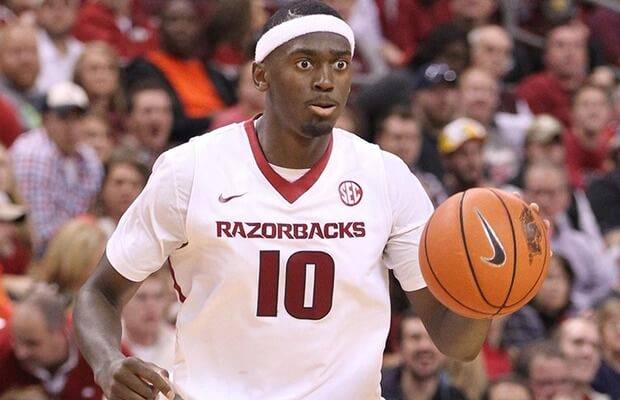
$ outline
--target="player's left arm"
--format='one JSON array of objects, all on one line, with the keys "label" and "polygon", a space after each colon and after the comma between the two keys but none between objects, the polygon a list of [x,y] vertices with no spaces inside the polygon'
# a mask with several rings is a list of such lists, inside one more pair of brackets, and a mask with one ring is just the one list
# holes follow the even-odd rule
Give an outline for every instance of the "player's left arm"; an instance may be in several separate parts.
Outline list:
[{"label": "player's left arm", "polygon": [[431,293],[427,287],[418,290],[406,292],[408,298],[416,312],[420,317],[433,341],[439,350],[447,356],[464,361],[472,361],[479,353],[489,330],[491,319],[470,319],[454,313],[440,303]]}]

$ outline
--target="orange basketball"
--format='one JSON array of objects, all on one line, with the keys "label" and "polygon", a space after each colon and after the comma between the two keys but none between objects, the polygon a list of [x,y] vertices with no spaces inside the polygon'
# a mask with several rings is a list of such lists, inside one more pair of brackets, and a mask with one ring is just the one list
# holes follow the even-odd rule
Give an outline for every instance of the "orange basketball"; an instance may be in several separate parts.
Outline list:
[{"label": "orange basketball", "polygon": [[545,277],[550,257],[550,250],[546,227],[541,217],[529,209],[526,203],[516,196],[496,189],[476,188],[453,195],[436,209],[423,231],[420,244],[419,257],[423,275],[432,294],[443,304],[456,313],[471,318],[481,318],[512,313],[528,303],[538,291]]}]

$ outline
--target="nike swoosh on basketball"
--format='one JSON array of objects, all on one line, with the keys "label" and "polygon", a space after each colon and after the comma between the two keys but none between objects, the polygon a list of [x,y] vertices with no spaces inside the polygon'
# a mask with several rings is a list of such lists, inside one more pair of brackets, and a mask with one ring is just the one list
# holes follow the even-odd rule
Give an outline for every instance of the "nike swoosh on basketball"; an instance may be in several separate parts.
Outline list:
[{"label": "nike swoosh on basketball", "polygon": [[243,194],[234,195],[226,197],[224,197],[221,193],[219,196],[218,201],[222,203],[226,203],[233,199],[240,197],[245,195],[247,193],[241,193]]},{"label": "nike swoosh on basketball", "polygon": [[504,265],[506,258],[505,250],[501,242],[492,228],[486,219],[479,210],[475,210],[481,222],[485,232],[487,238],[493,249],[493,256],[489,258],[487,257],[481,257],[482,260],[490,264],[495,267],[501,267]]}]

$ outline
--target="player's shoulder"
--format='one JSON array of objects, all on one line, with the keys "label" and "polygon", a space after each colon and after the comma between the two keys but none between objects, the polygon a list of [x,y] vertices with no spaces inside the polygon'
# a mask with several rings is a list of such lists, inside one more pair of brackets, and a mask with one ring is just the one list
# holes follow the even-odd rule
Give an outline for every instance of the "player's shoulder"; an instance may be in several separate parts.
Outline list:
[{"label": "player's shoulder", "polygon": [[347,154],[359,157],[368,162],[370,154],[372,154],[376,157],[381,154],[381,149],[375,144],[369,142],[354,133],[338,128],[334,128],[333,132],[334,136],[334,145],[345,150]]},{"label": "player's shoulder", "polygon": [[245,129],[245,122],[243,123],[233,123],[195,137],[188,142],[198,148],[205,147],[205,146],[210,148],[214,147],[229,146],[235,146],[240,140],[245,139],[246,134]]}]

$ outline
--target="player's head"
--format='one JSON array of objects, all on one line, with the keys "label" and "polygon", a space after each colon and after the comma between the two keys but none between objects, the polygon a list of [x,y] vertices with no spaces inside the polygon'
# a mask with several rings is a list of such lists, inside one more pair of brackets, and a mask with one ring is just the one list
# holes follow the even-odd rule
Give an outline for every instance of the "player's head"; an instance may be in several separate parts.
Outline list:
[{"label": "player's head", "polygon": [[419,380],[425,380],[438,375],[440,373],[445,361],[445,357],[437,348],[432,341],[420,318],[412,309],[408,309],[403,315],[400,325],[400,350],[404,366],[406,370]]},{"label": "player's head", "polygon": [[354,40],[352,30],[335,10],[319,1],[306,0],[296,2],[277,11],[266,23],[263,34],[257,43],[255,61],[253,68],[253,81],[257,89],[267,93],[265,112],[284,128],[309,138],[329,134],[346,104],[351,84],[351,73],[350,64],[354,49]]}]

